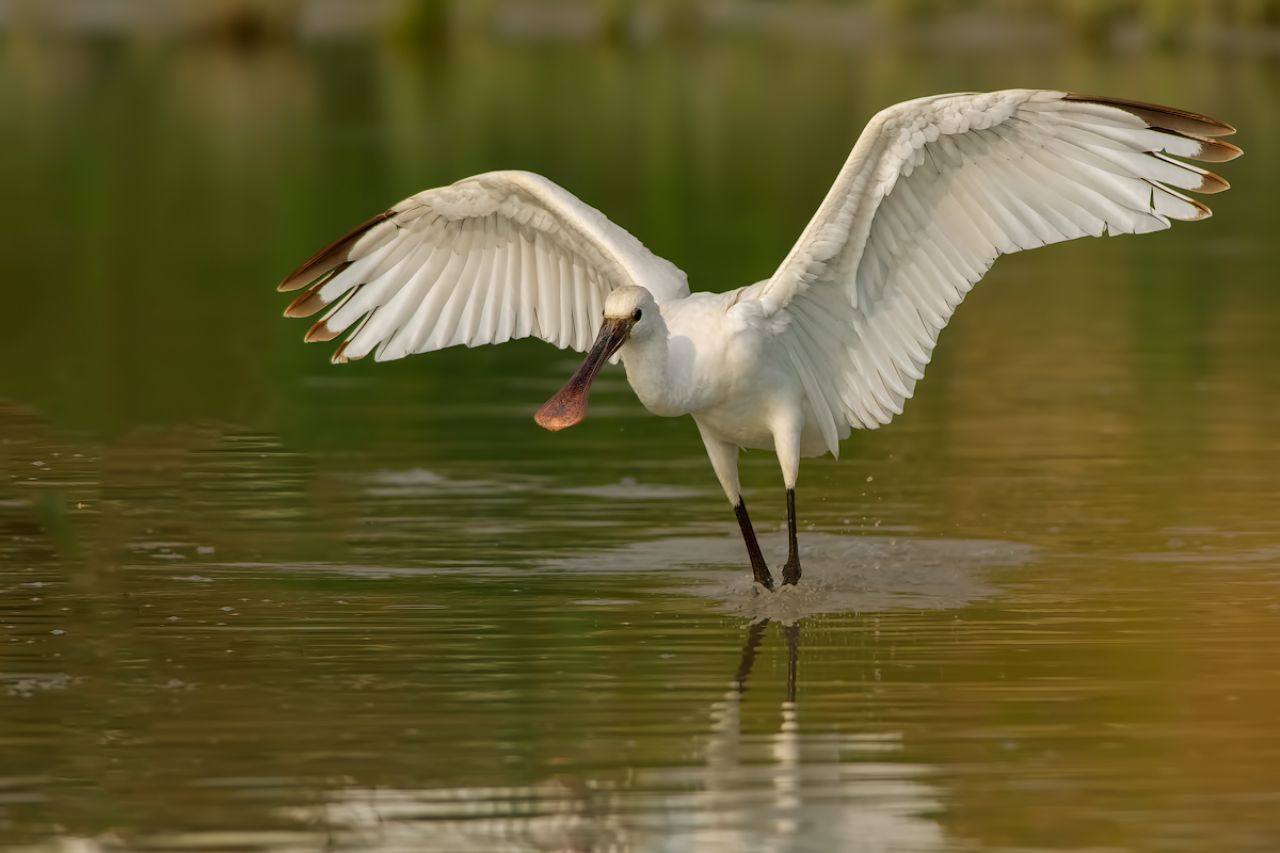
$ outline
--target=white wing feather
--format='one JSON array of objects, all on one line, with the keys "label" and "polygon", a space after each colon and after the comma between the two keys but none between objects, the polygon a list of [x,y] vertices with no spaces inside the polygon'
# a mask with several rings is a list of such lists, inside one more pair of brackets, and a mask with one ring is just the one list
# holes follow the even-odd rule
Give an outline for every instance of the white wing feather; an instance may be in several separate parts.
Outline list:
[{"label": "white wing feather", "polygon": [[373,351],[379,362],[456,345],[477,346],[531,336],[584,352],[591,345],[608,291],[627,284],[646,287],[660,303],[688,295],[685,273],[650,252],[631,234],[545,177],[526,172],[508,171],[483,174],[412,196],[321,251],[284,280],[281,291],[311,286],[285,310],[288,316],[307,316],[329,308],[308,333],[307,340],[332,340],[354,325],[355,329],[332,357],[337,362],[360,358]]},{"label": "white wing feather", "polygon": [[1222,178],[1159,153],[1212,161],[1231,160],[1240,149],[1209,137],[1230,134],[1234,129],[1212,119],[1164,107],[1036,90],[936,96],[903,103],[882,111],[869,122],[822,205],[771,280],[744,288],[735,302],[755,300],[788,353],[804,386],[813,418],[833,454],[851,427],[875,428],[900,413],[929,360],[939,333],[969,289],[985,274],[997,256],[1087,235],[1141,233],[1169,228],[1171,219],[1194,220],[1209,216],[1209,209],[1173,188],[1213,193],[1228,188]]}]

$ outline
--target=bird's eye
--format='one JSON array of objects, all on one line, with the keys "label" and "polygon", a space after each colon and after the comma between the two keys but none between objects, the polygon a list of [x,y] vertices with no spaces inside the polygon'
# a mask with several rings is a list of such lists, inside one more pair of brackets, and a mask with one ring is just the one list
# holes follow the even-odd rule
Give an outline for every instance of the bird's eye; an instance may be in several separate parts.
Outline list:
[{"label": "bird's eye", "polygon": [[642,318],[642,313],[641,309],[636,309],[633,314],[632,318],[634,322],[638,322]]}]

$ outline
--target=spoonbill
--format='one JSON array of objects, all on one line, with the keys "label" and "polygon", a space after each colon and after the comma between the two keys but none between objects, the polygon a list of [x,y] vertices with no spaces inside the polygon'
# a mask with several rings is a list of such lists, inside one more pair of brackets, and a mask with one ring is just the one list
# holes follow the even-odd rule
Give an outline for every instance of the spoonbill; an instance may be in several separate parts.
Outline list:
[{"label": "spoonbill", "polygon": [[413,195],[321,250],[282,280],[281,292],[305,288],[284,314],[302,318],[327,309],[304,338],[328,342],[352,329],[331,358],[335,364],[372,355],[378,362],[459,345],[496,344],[529,336],[588,354],[573,376],[533,417],[546,430],[560,431],[584,420],[592,381],[606,361],[621,360],[632,389],[646,409],[659,416],[691,415],[740,526],[755,582],[771,591],[774,582],[756,538],[740,488],[736,461],[741,448],[773,450],[780,464],[786,499],[789,554],[781,572],[784,585],[801,579],[795,496],[800,458],[837,452],[853,428],[875,429],[902,412],[955,308],[998,256],[1088,235],[1145,233],[1208,217],[1211,210],[1179,190],[1215,193],[1229,188],[1224,179],[1175,157],[1220,163],[1242,154],[1240,148],[1219,139],[1235,129],[1212,118],[1165,106],[1057,91],[1017,89],[925,97],[891,106],[871,118],[816,213],[774,273],[763,281],[723,293],[691,292],[682,270],[651,253],[631,234],[544,176],[522,171],[489,172]]}]

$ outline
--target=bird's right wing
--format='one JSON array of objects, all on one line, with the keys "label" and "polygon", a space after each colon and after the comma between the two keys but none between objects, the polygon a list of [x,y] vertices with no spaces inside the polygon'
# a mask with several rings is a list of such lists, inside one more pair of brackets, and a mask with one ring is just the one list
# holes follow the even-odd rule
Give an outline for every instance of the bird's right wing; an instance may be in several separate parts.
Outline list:
[{"label": "bird's right wing", "polygon": [[686,277],[677,267],[649,252],[634,236],[545,177],[526,172],[508,171],[484,174],[414,195],[322,250],[287,277],[278,288],[283,292],[311,286],[286,309],[286,316],[305,317],[329,308],[306,336],[307,341],[329,341],[356,326],[333,356],[334,363],[360,358],[372,351],[379,362],[456,345],[494,344],[517,338],[534,337],[585,352],[596,334],[607,294],[624,284],[646,287],[659,303],[689,294]]},{"label": "bird's right wing", "polygon": [[902,103],[882,111],[869,122],[816,215],[772,278],[742,290],[738,297],[771,319],[793,362],[830,451],[851,427],[875,428],[900,412],[930,358],[937,337],[966,293],[987,271],[997,256],[1087,235],[1140,233],[1169,228],[1171,219],[1194,220],[1209,216],[1208,208],[1177,190],[1217,193],[1229,185],[1218,176],[1164,154],[1215,162],[1239,156],[1239,148],[1213,138],[1235,130],[1216,120],[1172,108],[1043,90],[1009,90],[982,94],[941,95]]}]

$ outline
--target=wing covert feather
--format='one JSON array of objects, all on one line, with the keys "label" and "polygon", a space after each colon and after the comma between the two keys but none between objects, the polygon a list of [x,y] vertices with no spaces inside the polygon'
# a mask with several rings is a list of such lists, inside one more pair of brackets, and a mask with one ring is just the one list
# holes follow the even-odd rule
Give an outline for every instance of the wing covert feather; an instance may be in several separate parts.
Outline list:
[{"label": "wing covert feather", "polygon": [[506,171],[483,174],[413,196],[321,250],[282,281],[279,290],[308,289],[285,309],[288,316],[307,316],[326,310],[305,338],[310,341],[329,341],[352,329],[332,358],[336,363],[373,354],[380,361],[461,344],[475,346],[535,335],[560,347],[589,348],[607,292],[623,285],[645,286],[660,303],[688,295],[687,277],[677,267],[649,252],[635,237],[546,178],[527,172]]}]

